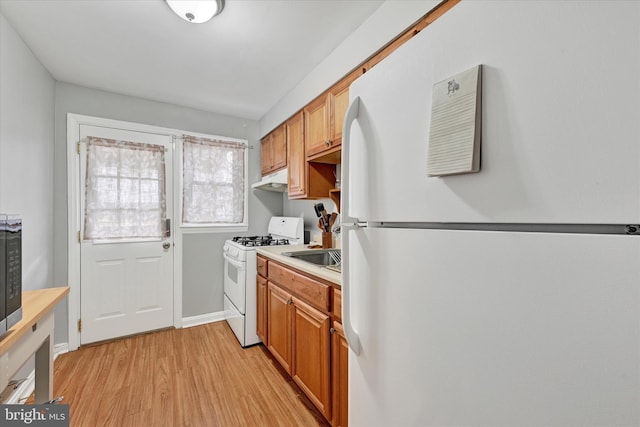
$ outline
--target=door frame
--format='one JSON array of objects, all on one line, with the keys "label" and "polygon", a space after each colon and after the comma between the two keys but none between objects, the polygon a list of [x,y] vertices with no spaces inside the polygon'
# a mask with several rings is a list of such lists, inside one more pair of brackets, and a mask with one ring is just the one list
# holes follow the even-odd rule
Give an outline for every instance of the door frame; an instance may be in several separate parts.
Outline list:
[{"label": "door frame", "polygon": [[[100,126],[140,132],[153,133],[172,137],[174,154],[173,159],[174,177],[179,156],[176,156],[176,147],[175,138],[183,133],[178,130],[136,123],[68,113],[67,119],[67,224],[68,260],[68,284],[70,291],[68,298],[68,343],[69,351],[75,350],[79,347],[80,339],[80,332],[77,328],[81,313],[80,290],[80,284],[81,246],[79,240],[79,233],[81,220],[79,187],[80,183],[80,158],[77,147],[80,140],[79,131],[80,125]],[[174,245],[173,260],[173,327],[182,328],[182,235],[177,221],[179,217],[180,203],[178,193],[181,180],[173,179],[173,212],[171,212]]]}]

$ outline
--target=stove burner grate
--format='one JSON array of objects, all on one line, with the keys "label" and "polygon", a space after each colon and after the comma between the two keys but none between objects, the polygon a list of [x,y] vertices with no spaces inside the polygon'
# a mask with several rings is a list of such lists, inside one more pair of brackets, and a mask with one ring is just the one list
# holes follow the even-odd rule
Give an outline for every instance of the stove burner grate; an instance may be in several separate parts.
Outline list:
[{"label": "stove burner grate", "polygon": [[285,238],[281,238],[277,239],[267,235],[268,236],[237,236],[232,238],[232,241],[244,246],[250,247],[259,246],[267,246],[286,245],[290,245],[289,240]]}]

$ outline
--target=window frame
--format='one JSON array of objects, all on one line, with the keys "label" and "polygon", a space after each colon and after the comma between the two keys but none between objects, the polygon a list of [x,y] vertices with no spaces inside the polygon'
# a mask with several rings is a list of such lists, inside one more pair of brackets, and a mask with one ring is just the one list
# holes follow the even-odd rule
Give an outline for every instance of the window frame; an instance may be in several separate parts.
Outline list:
[{"label": "window frame", "polygon": [[177,212],[176,225],[183,234],[194,234],[224,232],[244,232],[248,231],[248,227],[249,183],[249,155],[248,151],[250,147],[248,140],[217,135],[204,134],[191,132],[185,132],[182,134],[194,137],[225,141],[237,143],[244,145],[244,184],[243,219],[241,223],[183,223],[184,191],[184,175],[183,140],[182,135],[176,136],[175,141],[174,157],[178,171],[175,191],[179,194]]},{"label": "window frame", "polygon": [[[118,180],[118,189],[123,180],[133,179],[140,183],[144,181],[154,181],[159,183],[159,191],[164,193],[166,198],[166,189],[167,181],[171,182],[172,177],[167,177],[166,158],[166,147],[152,144],[108,138],[87,137],[84,170],[88,180],[90,155],[89,150],[91,145],[108,148],[122,150],[122,149],[144,151],[162,153],[162,176],[157,179],[122,175],[119,170],[117,175],[110,175],[92,174],[93,177],[112,179]],[[87,231],[88,226],[87,222],[92,213],[98,211],[122,211],[127,209],[122,207],[100,208],[89,208],[89,204],[87,188],[88,183],[85,179],[85,186],[82,198],[82,211],[79,216],[81,221],[81,241],[90,241],[95,244],[121,243],[151,241],[162,241],[166,233],[166,219],[171,217],[173,213],[167,207],[166,201],[160,202],[161,216],[161,228],[158,236],[134,236],[118,237],[114,236],[106,237],[91,236]],[[145,209],[152,212],[157,209]],[[91,139],[96,140],[92,145]],[[118,190],[118,197],[122,195]],[[138,197],[142,196],[139,191]]]}]

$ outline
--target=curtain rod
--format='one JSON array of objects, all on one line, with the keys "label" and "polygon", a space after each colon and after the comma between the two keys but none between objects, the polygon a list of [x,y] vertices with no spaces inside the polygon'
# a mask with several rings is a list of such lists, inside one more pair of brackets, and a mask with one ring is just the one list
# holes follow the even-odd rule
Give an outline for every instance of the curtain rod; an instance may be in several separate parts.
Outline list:
[{"label": "curtain rod", "polygon": [[[230,143],[235,143],[244,146],[245,149],[254,149],[254,146],[246,143],[234,141],[226,141],[222,139],[215,139],[204,137],[199,137],[187,135],[188,136],[197,139],[202,139],[225,143],[225,142]],[[178,139],[183,140],[182,136],[175,135],[171,135],[174,140]]]}]

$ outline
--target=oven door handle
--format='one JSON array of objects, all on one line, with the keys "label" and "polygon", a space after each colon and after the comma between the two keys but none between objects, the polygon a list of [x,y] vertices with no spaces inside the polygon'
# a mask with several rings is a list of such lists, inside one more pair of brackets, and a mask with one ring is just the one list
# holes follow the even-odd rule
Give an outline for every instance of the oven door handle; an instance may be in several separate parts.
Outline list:
[{"label": "oven door handle", "polygon": [[246,268],[246,263],[242,262],[240,262],[231,258],[226,254],[223,254],[224,258],[226,261],[227,262],[240,270],[245,270]]}]

